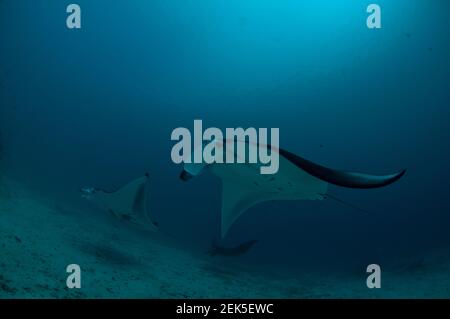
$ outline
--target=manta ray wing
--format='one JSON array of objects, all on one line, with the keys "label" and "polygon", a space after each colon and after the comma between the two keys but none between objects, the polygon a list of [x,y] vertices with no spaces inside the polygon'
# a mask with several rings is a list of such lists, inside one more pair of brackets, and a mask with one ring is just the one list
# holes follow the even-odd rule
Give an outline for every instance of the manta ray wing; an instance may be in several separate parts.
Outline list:
[{"label": "manta ray wing", "polygon": [[280,148],[279,154],[284,157],[303,170],[315,177],[334,185],[343,187],[365,189],[385,187],[397,181],[406,173],[405,169],[392,174],[382,175],[376,175],[358,172],[345,171],[332,169],[315,163]]}]

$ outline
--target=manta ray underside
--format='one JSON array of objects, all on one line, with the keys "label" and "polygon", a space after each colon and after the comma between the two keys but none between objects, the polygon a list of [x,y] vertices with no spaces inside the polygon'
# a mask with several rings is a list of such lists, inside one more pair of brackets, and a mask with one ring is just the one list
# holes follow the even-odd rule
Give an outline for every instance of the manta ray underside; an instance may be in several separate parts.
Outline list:
[{"label": "manta ray underside", "polygon": [[85,188],[81,189],[83,197],[95,203],[103,209],[111,213],[120,219],[125,220],[138,225],[147,230],[156,231],[157,229],[157,224],[150,219],[148,211],[148,203],[149,177],[147,173],[145,176],[135,179],[124,186],[113,192],[109,192],[96,188]]},{"label": "manta ray underside", "polygon": [[405,174],[405,169],[390,175],[374,175],[356,172],[336,170],[322,166],[282,149],[272,149],[272,152],[279,152],[279,169],[277,173],[272,175],[266,175],[260,174],[260,164],[184,164],[184,168],[180,176],[182,180],[186,181],[198,175],[207,168],[222,180],[221,236],[224,237],[233,224],[246,210],[259,203],[272,200],[322,200],[327,198],[328,184],[350,188],[364,189],[384,187],[397,181]]}]

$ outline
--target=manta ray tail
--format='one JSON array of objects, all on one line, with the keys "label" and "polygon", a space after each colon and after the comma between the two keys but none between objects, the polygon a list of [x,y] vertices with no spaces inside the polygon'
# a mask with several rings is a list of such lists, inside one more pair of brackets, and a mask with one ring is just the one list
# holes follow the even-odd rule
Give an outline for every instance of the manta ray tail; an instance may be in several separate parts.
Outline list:
[{"label": "manta ray tail", "polygon": [[343,187],[364,189],[384,187],[393,183],[400,179],[404,175],[406,171],[405,169],[393,174],[383,175],[375,175],[357,172],[344,171],[328,168],[312,162],[287,151],[280,149],[280,155],[284,156],[295,165],[313,176],[331,184]]},{"label": "manta ray tail", "polygon": [[325,199],[330,199],[340,203],[355,210],[363,213],[366,215],[370,215],[370,212],[367,210],[357,206],[344,200],[343,200],[336,196],[329,193],[325,194],[320,194],[320,195],[324,196]]}]

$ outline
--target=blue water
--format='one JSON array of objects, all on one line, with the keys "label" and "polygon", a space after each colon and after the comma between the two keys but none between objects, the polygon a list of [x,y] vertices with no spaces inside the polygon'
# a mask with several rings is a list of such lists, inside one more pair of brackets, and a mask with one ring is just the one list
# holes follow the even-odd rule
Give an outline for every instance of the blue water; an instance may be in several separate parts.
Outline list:
[{"label": "blue water", "polygon": [[208,1],[144,0],[123,1],[77,0],[82,9],[82,30],[68,30],[65,25],[65,2],[2,0],[0,4],[0,122],[4,159],[4,173],[28,185],[37,192],[81,207],[88,206],[80,197],[79,188],[90,184],[112,190],[148,171],[152,179],[151,204],[152,212],[162,231],[200,252],[206,250],[219,233],[221,190],[220,180],[208,173],[187,184],[178,179],[181,167],[172,163],[170,134],[175,127],[192,128],[194,119],[202,119],[205,127],[280,127],[280,147],[330,167],[388,174],[405,167],[408,173],[398,182],[388,187],[374,190],[355,190],[332,187],[331,191],[346,201],[371,211],[369,217],[334,201],[277,201],[255,205],[234,224],[224,241],[231,246],[252,238],[260,241],[248,254],[238,258],[243,264],[314,269],[320,271],[343,273],[355,271],[373,262],[389,266],[400,257],[415,256],[450,246],[450,169],[450,131],[448,123],[450,116],[450,4],[444,0],[377,0],[382,9],[382,30],[369,30],[366,26],[368,1],[344,0],[297,1],[253,0]]}]

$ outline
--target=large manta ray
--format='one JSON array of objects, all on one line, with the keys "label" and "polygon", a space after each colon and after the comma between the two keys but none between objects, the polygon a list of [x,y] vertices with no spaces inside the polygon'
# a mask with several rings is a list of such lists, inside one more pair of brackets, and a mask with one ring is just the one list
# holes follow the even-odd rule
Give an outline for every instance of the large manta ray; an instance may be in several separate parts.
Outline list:
[{"label": "large manta ray", "polygon": [[[344,171],[328,168],[310,161],[283,149],[272,148],[272,152],[279,152],[279,169],[277,173],[272,175],[266,175],[260,174],[260,164],[205,164],[185,163],[179,178],[186,181],[198,175],[207,168],[214,174],[221,178],[222,182],[221,236],[224,237],[234,222],[248,209],[258,203],[271,200],[322,200],[328,197],[327,192],[328,184],[349,188],[366,189],[383,187],[393,183],[398,180],[405,174],[406,170],[402,170],[394,174],[378,175],[349,171]],[[231,141],[224,140],[222,146]],[[249,143],[237,141],[237,143],[245,143]]]}]

